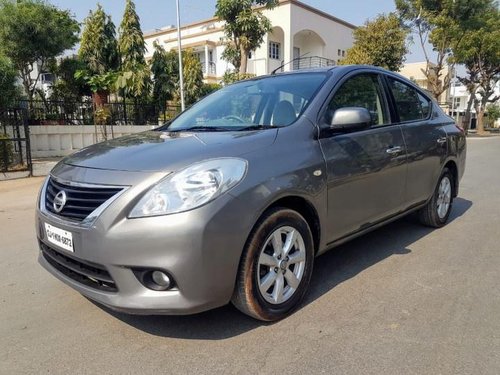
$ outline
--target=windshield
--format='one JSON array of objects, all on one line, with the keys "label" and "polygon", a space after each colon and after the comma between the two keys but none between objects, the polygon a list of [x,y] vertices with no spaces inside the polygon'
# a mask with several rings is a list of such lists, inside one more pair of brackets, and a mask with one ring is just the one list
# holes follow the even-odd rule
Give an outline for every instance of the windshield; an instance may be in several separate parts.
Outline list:
[{"label": "windshield", "polygon": [[259,79],[240,82],[226,87],[208,96],[183,113],[169,124],[167,128],[163,127],[159,130],[178,131],[188,130],[197,131],[226,131],[260,129],[271,127],[282,127],[292,124],[300,116],[324,81],[327,73],[309,73],[302,74],[278,75]]}]

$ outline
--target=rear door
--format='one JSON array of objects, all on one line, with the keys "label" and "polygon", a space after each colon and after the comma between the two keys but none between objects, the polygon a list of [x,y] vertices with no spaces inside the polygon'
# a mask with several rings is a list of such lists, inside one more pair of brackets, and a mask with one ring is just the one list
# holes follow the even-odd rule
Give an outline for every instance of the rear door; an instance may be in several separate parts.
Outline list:
[{"label": "rear door", "polygon": [[320,141],[327,165],[328,197],[328,241],[332,242],[375,223],[398,212],[401,208],[406,176],[406,155],[403,137],[400,127],[392,122],[380,75],[371,71],[351,74],[338,84],[320,120],[320,127],[328,128],[332,115],[338,108],[353,107],[362,107],[368,109],[372,115],[372,124],[369,128],[349,133],[333,134],[324,131]]},{"label": "rear door", "polygon": [[407,208],[426,201],[432,194],[442,169],[447,153],[447,135],[438,115],[433,116],[432,106],[436,105],[423,93],[408,83],[391,76],[386,76],[389,95],[396,111],[396,115],[402,130],[407,149],[408,165],[407,183],[404,200]]}]

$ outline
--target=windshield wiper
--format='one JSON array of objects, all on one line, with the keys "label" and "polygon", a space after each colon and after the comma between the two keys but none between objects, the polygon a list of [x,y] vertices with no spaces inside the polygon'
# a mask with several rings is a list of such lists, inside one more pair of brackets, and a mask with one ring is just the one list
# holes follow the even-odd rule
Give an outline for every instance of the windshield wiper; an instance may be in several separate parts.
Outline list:
[{"label": "windshield wiper", "polygon": [[169,130],[167,127],[166,131],[173,132],[188,132],[190,131],[203,132],[230,131],[234,130],[226,127],[208,126],[194,126],[192,127],[184,128]]},{"label": "windshield wiper", "polygon": [[252,126],[248,126],[237,129],[238,131],[242,131],[259,130],[263,130],[268,129],[279,128],[279,126],[263,125],[250,125]]}]

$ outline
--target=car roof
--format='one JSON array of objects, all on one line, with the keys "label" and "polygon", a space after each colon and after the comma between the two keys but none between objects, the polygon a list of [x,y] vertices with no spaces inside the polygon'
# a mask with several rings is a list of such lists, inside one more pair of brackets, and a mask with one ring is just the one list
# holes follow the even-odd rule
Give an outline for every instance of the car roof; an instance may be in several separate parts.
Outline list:
[{"label": "car roof", "polygon": [[366,69],[381,72],[394,74],[394,72],[388,70],[380,67],[369,65],[335,65],[335,66],[315,68],[304,69],[281,72],[274,73],[276,75],[299,74],[315,73],[320,72],[331,72],[333,71],[345,73],[356,70],[361,69]]},{"label": "car roof", "polygon": [[281,72],[274,74],[263,76],[256,77],[256,79],[267,77],[286,75],[304,74],[308,74],[322,72],[328,72],[337,74],[339,76],[344,76],[344,75],[357,70],[365,70],[371,71],[375,73],[382,73],[396,78],[408,84],[414,88],[425,96],[432,100],[432,95],[428,92],[417,85],[406,77],[403,76],[397,72],[392,71],[379,67],[371,65],[336,65],[336,66],[317,68],[295,70],[291,71]]}]

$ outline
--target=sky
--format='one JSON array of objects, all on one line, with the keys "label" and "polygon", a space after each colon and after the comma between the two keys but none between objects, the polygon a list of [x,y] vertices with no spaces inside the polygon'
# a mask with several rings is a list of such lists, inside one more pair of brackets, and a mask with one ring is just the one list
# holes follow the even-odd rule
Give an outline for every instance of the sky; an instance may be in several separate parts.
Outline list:
[{"label": "sky", "polygon": [[[367,19],[374,18],[377,14],[390,12],[395,10],[394,0],[352,0],[348,1],[342,0],[302,0],[302,2],[340,18],[355,25],[362,25]],[[176,25],[176,9],[175,0],[135,0],[136,9],[141,21],[141,26],[144,32],[153,30],[168,25]],[[212,17],[214,13],[216,0],[180,0],[181,18],[181,24],[189,23]],[[87,16],[90,9],[95,9],[97,2],[90,1],[64,0],[49,0],[49,2],[63,9],[68,9],[81,22]],[[100,2],[106,12],[110,14],[117,28],[121,21],[125,5],[125,0],[101,0]],[[409,46],[411,52],[407,57],[407,62],[414,62],[423,61],[423,54],[419,45],[414,44]]]}]

